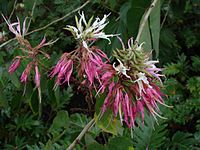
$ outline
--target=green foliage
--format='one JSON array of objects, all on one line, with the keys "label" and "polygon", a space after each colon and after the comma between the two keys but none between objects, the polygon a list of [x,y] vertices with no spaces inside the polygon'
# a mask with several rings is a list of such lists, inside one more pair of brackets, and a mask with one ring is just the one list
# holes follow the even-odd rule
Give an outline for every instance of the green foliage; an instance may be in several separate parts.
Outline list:
[{"label": "green foliage", "polygon": [[[0,149],[12,150],[17,149],[21,150],[25,149],[32,150],[62,150],[66,149],[83,129],[93,116],[96,116],[96,124],[90,131],[86,133],[83,139],[77,144],[76,149],[119,150],[142,150],[148,148],[150,150],[158,149],[159,150],[168,149],[172,150],[199,149],[200,145],[200,119],[199,115],[200,109],[200,56],[199,49],[200,45],[199,26],[199,4],[199,0],[161,0],[156,6],[149,18],[142,35],[140,42],[146,42],[144,48],[148,50],[156,50],[152,57],[158,57],[161,65],[165,66],[164,71],[166,78],[164,82],[163,91],[167,96],[166,103],[174,108],[160,108],[167,120],[162,121],[158,120],[158,126],[153,119],[146,115],[143,124],[140,119],[136,121],[136,126],[132,131],[132,139],[131,136],[131,130],[121,124],[119,120],[113,118],[112,114],[108,112],[99,119],[99,114],[94,115],[92,109],[99,113],[104,98],[96,97],[96,108],[89,108],[80,92],[74,90],[78,87],[61,87],[53,90],[54,84],[54,80],[49,80],[48,72],[58,59],[63,52],[70,52],[75,46],[75,42],[70,33],[62,29],[68,24],[74,25],[74,14],[52,25],[45,29],[27,36],[33,45],[37,45],[44,35],[48,40],[59,38],[59,41],[52,46],[44,48],[44,51],[52,55],[50,60],[42,60],[41,84],[42,98],[42,116],[38,119],[38,94],[33,82],[27,83],[25,87],[20,82],[19,76],[26,66],[27,62],[23,62],[21,67],[14,74],[10,75],[7,71],[10,64],[13,58],[20,53],[19,48],[15,41],[11,42],[0,49]],[[130,37],[136,38],[141,18],[148,7],[151,1],[145,0],[96,0],[90,2],[89,5],[82,9],[86,12],[86,18],[90,18],[94,14],[100,16],[110,13],[109,23],[104,31],[108,34],[115,34],[119,33],[125,44]],[[9,17],[12,11],[14,10],[13,14],[10,18],[11,22],[16,21],[16,15],[22,20],[27,16],[30,23],[29,32],[40,28],[61,17],[82,5],[86,1],[78,0],[52,0],[48,1],[42,0],[36,0],[35,10],[33,10],[35,0],[31,0],[17,1],[15,8],[13,9],[15,0],[0,0],[0,12]],[[104,40],[98,41],[98,46],[111,56],[114,49],[121,47],[120,41],[113,37],[111,44]],[[4,21],[1,17],[0,29],[6,33],[0,40],[0,44],[12,38]],[[29,81],[35,80],[32,72]],[[72,111],[71,108],[76,108],[81,111]]]},{"label": "green foliage", "polygon": [[190,92],[192,96],[197,98],[200,97],[200,78],[198,75],[197,77],[193,77],[188,80],[187,83],[187,87]]},{"label": "green foliage", "polygon": [[199,72],[200,70],[200,56],[193,56],[191,57],[192,61],[192,70],[196,72]]},{"label": "green foliage", "polygon": [[165,147],[164,145],[165,149],[178,150],[187,150],[192,149],[192,146],[197,143],[197,142],[192,135],[192,134],[180,132],[181,131],[177,131],[172,137],[171,139],[167,139],[167,141]]},{"label": "green foliage", "polygon": [[183,53],[182,55],[178,56],[178,60],[177,63],[170,63],[170,64],[168,63],[165,67],[164,73],[169,76],[172,75],[180,75],[185,76],[185,74],[187,71],[188,67],[188,63],[186,59],[186,57]]},{"label": "green foliage", "polygon": [[166,132],[167,134],[166,125],[167,127],[166,123],[156,124],[154,120],[149,116],[146,113],[145,116],[145,120],[143,124],[141,121],[137,120],[138,127],[135,127],[133,133],[133,138],[134,146],[136,150],[144,149],[149,148],[147,149],[151,150],[157,149],[162,146],[166,139]]},{"label": "green foliage", "polygon": [[103,93],[101,96],[97,97],[96,108],[96,114],[95,112],[94,116],[97,126],[105,132],[112,133],[110,134],[117,135],[123,135],[123,129],[121,124],[119,120],[113,117],[112,111],[111,110],[107,110],[103,116],[102,117],[101,111],[101,107],[104,101],[103,100],[105,99],[105,95]]},{"label": "green foliage", "polygon": [[[117,6],[119,12],[119,16],[111,18],[111,20],[107,27],[105,29],[106,32],[111,33],[115,33],[120,34],[120,36],[123,40],[125,42],[131,37],[137,38],[136,37],[137,35],[140,22],[144,14],[146,9],[149,7],[150,3],[151,2],[147,0],[139,1],[130,0],[121,4],[120,1]],[[145,42],[144,47],[145,50],[148,51],[154,49],[156,53],[156,56],[158,56],[159,43],[160,23],[160,2],[158,2],[151,14],[149,20],[146,25],[145,24],[144,30],[142,33],[141,39],[139,43]],[[104,50],[108,55],[111,55],[112,50],[113,50],[122,46],[121,45],[118,39],[113,39],[111,44],[109,46],[107,42],[108,41],[103,41],[99,42],[99,44],[100,48]],[[117,22],[115,21],[118,20]]]}]

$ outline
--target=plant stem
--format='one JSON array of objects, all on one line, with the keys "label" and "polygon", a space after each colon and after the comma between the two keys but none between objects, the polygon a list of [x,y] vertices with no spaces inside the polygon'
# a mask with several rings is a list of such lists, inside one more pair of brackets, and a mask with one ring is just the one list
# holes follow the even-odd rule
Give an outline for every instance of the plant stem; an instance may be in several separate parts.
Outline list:
[{"label": "plant stem", "polygon": [[32,8],[32,9],[29,22],[28,23],[27,29],[26,29],[28,32],[31,22],[34,12],[37,0],[35,0],[33,5]]},{"label": "plant stem", "polygon": [[90,1],[89,0],[87,1],[82,5],[79,7],[75,9],[69,13],[60,18],[57,19],[42,27],[29,32],[30,33],[25,34],[27,35],[32,34],[32,33],[40,31],[45,29],[53,24],[54,24],[62,20],[63,20],[72,14],[80,10],[87,5]]},{"label": "plant stem", "polygon": [[77,137],[70,145],[66,150],[72,150],[76,145],[82,138],[85,134],[95,123],[95,119],[93,118],[84,128],[81,132]]},{"label": "plant stem", "polygon": [[42,114],[42,101],[41,92],[41,88],[40,87],[36,88],[38,89],[38,95],[39,101],[38,108],[39,106],[38,110],[39,114],[39,118],[41,118]]},{"label": "plant stem", "polygon": [[143,31],[145,25],[153,9],[158,1],[159,0],[153,0],[153,1],[148,9],[144,15],[143,19],[142,19],[140,24],[138,33],[136,38],[135,43],[138,44],[141,37],[141,35]]},{"label": "plant stem", "polygon": [[15,0],[12,11],[9,17],[9,21],[10,20],[14,12],[17,2],[17,0]]},{"label": "plant stem", "polygon": [[163,26],[168,15],[170,8],[170,6],[171,0],[169,0],[166,13],[165,14],[165,15],[160,27],[162,29]]}]

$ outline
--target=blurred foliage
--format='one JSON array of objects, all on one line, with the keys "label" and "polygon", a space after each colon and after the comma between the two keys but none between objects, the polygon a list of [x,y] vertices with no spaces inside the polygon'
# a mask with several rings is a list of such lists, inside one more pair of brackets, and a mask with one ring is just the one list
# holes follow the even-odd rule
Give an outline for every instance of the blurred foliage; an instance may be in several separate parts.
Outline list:
[{"label": "blurred foliage", "polygon": [[[131,131],[124,126],[124,131],[118,121],[111,120],[116,123],[110,126],[106,123],[111,121],[109,114],[95,125],[76,146],[76,149],[119,150],[123,149],[132,150],[143,150],[147,148],[150,150],[160,149],[181,150],[192,149],[196,150],[200,149],[200,78],[199,74],[200,70],[200,53],[199,49],[200,45],[200,4],[199,0],[160,0],[158,4],[153,11],[146,25],[140,42],[145,41],[145,50],[153,50],[153,57],[157,58],[161,61],[159,65],[164,66],[164,70],[166,77],[163,90],[167,96],[166,101],[168,105],[173,106],[173,108],[162,108],[163,116],[168,118],[165,120],[158,120],[159,125],[154,122],[154,120],[146,115],[144,123],[137,119],[136,127]],[[44,49],[47,53],[51,54],[51,61],[43,60],[42,84],[42,117],[38,119],[38,102],[37,91],[34,86],[34,82],[30,82],[24,87],[19,80],[20,72],[25,69],[26,63],[25,61],[14,75],[10,75],[7,71],[12,59],[20,53],[15,40],[0,49],[0,149],[38,150],[42,149],[49,150],[60,150],[65,149],[76,137],[93,116],[93,111],[85,100],[85,94],[74,90],[77,87],[61,87],[56,90],[52,90],[54,85],[54,80],[49,80],[47,75],[50,68],[56,63],[62,52],[69,51],[75,47],[76,43],[69,32],[62,29],[68,24],[74,24],[74,13],[67,18],[56,23],[43,30],[26,36],[34,46],[45,36],[49,40],[60,39],[52,46]],[[109,23],[105,30],[106,33],[119,33],[125,43],[131,37],[136,37],[142,16],[150,4],[150,0],[93,0],[83,9],[88,19],[92,15],[102,16],[111,12],[109,19]],[[16,20],[16,15],[22,20],[27,16],[30,23],[29,32],[40,28],[61,17],[82,5],[86,1],[82,0],[18,0],[15,4],[15,0],[0,0],[0,12],[9,17],[12,21]],[[110,56],[114,48],[120,48],[121,44],[118,40],[113,38],[111,44],[104,40],[98,41],[98,46],[101,48]],[[2,17],[1,16],[0,33],[0,42],[1,44],[14,37],[10,33]]]}]

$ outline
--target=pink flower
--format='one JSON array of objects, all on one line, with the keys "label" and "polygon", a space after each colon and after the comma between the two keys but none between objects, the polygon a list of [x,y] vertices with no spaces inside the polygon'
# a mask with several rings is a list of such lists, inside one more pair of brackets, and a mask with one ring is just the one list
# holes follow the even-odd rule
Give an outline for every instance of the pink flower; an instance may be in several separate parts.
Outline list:
[{"label": "pink flower", "polygon": [[114,69],[112,65],[108,64],[106,64],[102,65],[102,67],[98,70],[98,74],[100,74],[101,78],[100,76],[101,83],[100,87],[98,91],[98,93],[101,92],[99,93],[103,93],[105,90],[111,83],[114,84],[114,82],[112,82],[114,80],[112,80],[117,73]]},{"label": "pink flower", "polygon": [[[97,47],[93,46],[94,47],[89,48],[89,50],[83,47],[81,50],[82,54],[82,58],[80,60],[80,68],[78,72],[78,75],[81,79],[82,77],[87,78],[85,79],[89,81],[89,87],[91,87],[93,85],[95,88],[95,81],[98,81],[100,85],[101,84],[101,80],[100,78],[99,71],[105,63],[104,63],[103,59],[107,59],[105,60],[109,61],[105,53],[104,53],[99,49]],[[84,83],[86,83],[85,81]]]},{"label": "pink flower", "polygon": [[45,36],[40,43],[40,44],[35,47],[35,49],[39,49],[43,47],[46,41],[46,40]]},{"label": "pink flower", "polygon": [[[109,107],[113,112],[114,117],[117,117],[119,113],[119,115],[121,123],[123,124],[123,120],[126,123],[129,128],[133,127],[137,113],[137,112],[141,112],[143,117],[144,112],[143,111],[143,107],[140,106],[139,108],[134,104],[132,100],[132,96],[125,91],[123,86],[118,83],[115,83],[114,81],[112,82],[111,82],[109,86],[109,90],[101,110],[102,110],[102,115]],[[139,102],[138,104],[140,105]]]},{"label": "pink flower", "polygon": [[18,17],[17,18],[17,22],[11,23],[10,22],[9,20],[8,20],[2,15],[8,26],[10,31],[16,35],[16,36],[20,37],[24,37],[24,35],[25,35],[27,31],[26,30],[26,20],[28,18],[25,18],[25,21],[24,19],[22,30],[21,28],[20,21]]},{"label": "pink flower", "polygon": [[20,58],[16,58],[12,63],[10,67],[9,68],[8,72],[11,74],[16,71],[16,70],[19,66],[21,62],[21,59]]},{"label": "pink flower", "polygon": [[159,110],[158,103],[168,107],[164,102],[162,98],[163,95],[157,85],[153,83],[153,79],[158,77],[154,75],[161,69],[155,67],[154,62],[148,63],[143,65],[145,70],[148,71],[153,68],[153,72],[149,72],[145,72],[135,71],[135,69],[128,69],[124,66],[122,62],[118,60],[120,64],[116,67],[115,65],[105,64],[102,67],[99,71],[99,75],[101,80],[101,85],[97,93],[103,93],[107,92],[107,95],[101,109],[103,115],[107,109],[111,109],[114,117],[119,116],[121,123],[125,122],[128,127],[131,128],[135,125],[135,119],[139,115],[144,123],[144,109],[146,108],[156,121],[156,117],[165,118],[160,115],[161,111]]},{"label": "pink flower", "polygon": [[162,69],[160,68],[158,68],[154,65],[160,61],[147,61],[145,64],[148,66],[144,69],[148,72],[154,77],[160,81],[161,84],[162,82],[160,78],[161,77],[165,76],[164,75],[157,73],[162,71]]},{"label": "pink flower", "polygon": [[20,79],[22,83],[23,82],[26,83],[28,81],[28,77],[30,73],[32,66],[32,62],[30,62],[26,67],[26,68],[23,72]]},{"label": "pink flower", "polygon": [[38,65],[35,65],[35,83],[37,88],[41,87],[40,86],[40,76],[39,72]]},{"label": "pink flower", "polygon": [[68,86],[69,84],[70,78],[72,74],[73,68],[73,62],[72,60],[67,58],[68,54],[69,53],[64,53],[61,57],[61,58],[56,65],[49,75],[52,78],[56,75],[58,74],[58,76],[56,80],[56,85],[61,85],[65,83],[66,82],[68,82]]}]

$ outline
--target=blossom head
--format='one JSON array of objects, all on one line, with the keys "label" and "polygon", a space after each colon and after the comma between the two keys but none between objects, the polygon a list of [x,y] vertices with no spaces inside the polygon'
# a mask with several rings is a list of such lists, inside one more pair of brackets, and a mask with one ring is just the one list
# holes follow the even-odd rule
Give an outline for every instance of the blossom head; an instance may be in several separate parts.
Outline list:
[{"label": "blossom head", "polygon": [[[103,52],[99,49],[97,47],[93,46],[94,47],[89,48],[89,50],[83,47],[81,50],[82,59],[81,57],[80,62],[80,67],[78,73],[79,78],[82,78],[83,76],[84,80],[90,81],[89,82],[89,85],[87,84],[87,86],[92,87],[92,86],[95,87],[95,83],[97,83],[101,84],[100,75],[99,76],[99,71],[105,63],[103,60],[104,59],[108,61],[110,61],[109,60],[104,52]],[[87,81],[83,83],[88,83]]]},{"label": "blossom head", "polygon": [[15,58],[10,67],[9,68],[8,72],[11,74],[16,71],[16,70],[19,66],[21,62],[21,58]]},{"label": "blossom head", "polygon": [[165,118],[160,115],[161,112],[158,107],[158,103],[162,105],[167,106],[162,98],[163,94],[161,92],[159,88],[154,82],[157,80],[161,80],[160,77],[162,76],[159,72],[162,70],[154,65],[158,61],[148,61],[149,57],[149,54],[144,52],[142,48],[142,44],[138,46],[133,44],[133,40],[131,38],[128,43],[127,49],[122,42],[122,50],[118,50],[114,51],[114,56],[120,64],[116,66],[115,63],[113,65],[105,64],[101,70],[101,75],[102,85],[99,90],[100,94],[107,90],[107,95],[105,99],[104,103],[102,107],[102,114],[109,108],[114,111],[113,112],[114,117],[119,116],[122,123],[125,122],[129,128],[134,126],[136,116],[140,115],[144,122],[144,109],[146,108],[151,115],[156,119],[156,117]]},{"label": "blossom head", "polygon": [[21,26],[20,21],[18,17],[17,18],[17,22],[11,23],[10,22],[10,21],[5,18],[4,15],[2,15],[4,19],[5,20],[7,25],[8,25],[10,31],[14,34],[15,34],[16,37],[24,37],[24,35],[25,35],[27,31],[26,26],[26,19],[28,18],[25,18],[24,22],[23,20],[23,25],[21,29]]},{"label": "blossom head", "polygon": [[20,82],[27,83],[28,79],[28,77],[30,74],[32,66],[33,65],[31,61],[26,67],[22,74],[20,80],[22,81]]},{"label": "blossom head", "polygon": [[37,63],[35,66],[35,83],[37,88],[41,87],[40,86],[40,75]]},{"label": "blossom head", "polygon": [[57,76],[56,83],[56,87],[57,85],[61,85],[65,83],[66,81],[68,84],[69,85],[70,78],[72,74],[73,68],[73,62],[70,58],[69,60],[69,55],[68,53],[64,53],[61,57],[61,58],[53,69],[49,75],[52,79],[56,74]]},{"label": "blossom head", "polygon": [[79,13],[80,18],[78,19],[77,15],[75,18],[76,23],[76,27],[69,25],[64,29],[71,31],[71,32],[75,38],[81,42],[85,48],[88,48],[87,43],[88,42],[92,40],[93,41],[99,39],[99,38],[108,40],[110,43],[110,37],[117,36],[113,34],[106,35],[103,30],[104,28],[108,23],[107,18],[110,15],[104,15],[104,16],[101,20],[98,16],[92,24],[93,17],[90,18],[88,22],[86,21],[85,16],[83,12]]}]

